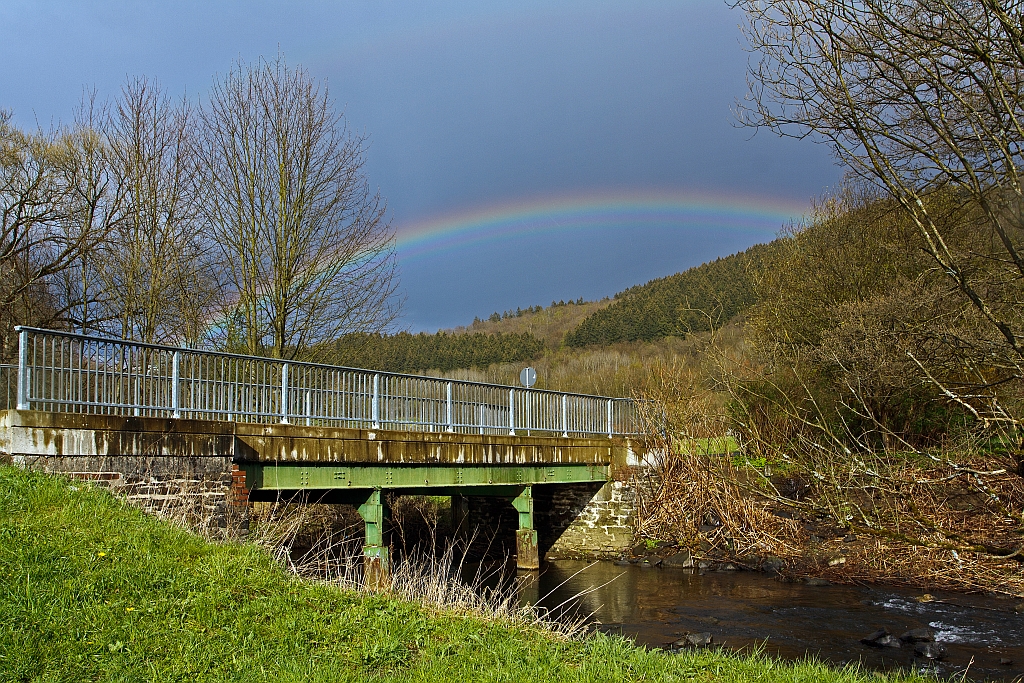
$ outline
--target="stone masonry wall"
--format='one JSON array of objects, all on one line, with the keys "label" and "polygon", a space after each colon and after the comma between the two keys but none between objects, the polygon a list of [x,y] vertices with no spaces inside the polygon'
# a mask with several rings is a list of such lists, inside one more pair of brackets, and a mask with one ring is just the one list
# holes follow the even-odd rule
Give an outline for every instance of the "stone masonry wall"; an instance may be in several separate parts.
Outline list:
[{"label": "stone masonry wall", "polygon": [[[548,559],[576,557],[614,558],[633,546],[637,519],[638,491],[647,486],[647,478],[638,469],[630,468],[621,472],[623,479],[604,483],[561,485],[537,485],[533,486],[534,508],[534,522],[542,556]],[[469,497],[469,526],[476,545],[493,555],[514,552],[515,531],[518,527],[517,514],[506,498]]]},{"label": "stone masonry wall", "polygon": [[234,535],[248,528],[247,492],[244,473],[231,463],[231,457],[115,456],[13,456],[13,464],[92,482],[106,488],[119,497],[161,517],[181,521],[190,528],[199,529],[216,536]]},{"label": "stone masonry wall", "polygon": [[537,523],[541,533],[542,550],[550,560],[559,557],[588,557],[611,558],[620,555],[634,545],[641,499],[656,483],[651,467],[634,465],[616,470],[616,478],[595,489],[577,486],[555,488],[539,508],[541,512]]},{"label": "stone masonry wall", "polygon": [[609,481],[597,490],[586,490],[579,487],[563,487],[553,492],[547,512],[547,525],[538,524],[540,529],[561,530],[557,537],[551,539],[546,551],[546,557],[589,556],[608,557],[625,551],[633,544],[636,513],[636,499],[635,490],[630,481]]}]

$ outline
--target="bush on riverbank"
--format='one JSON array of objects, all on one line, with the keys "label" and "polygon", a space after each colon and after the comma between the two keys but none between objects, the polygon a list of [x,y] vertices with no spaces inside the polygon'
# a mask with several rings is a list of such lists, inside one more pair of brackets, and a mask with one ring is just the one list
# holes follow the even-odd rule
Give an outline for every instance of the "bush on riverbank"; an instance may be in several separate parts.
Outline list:
[{"label": "bush on riverbank", "polygon": [[836,670],[814,663],[788,664],[758,657],[740,657],[710,650],[671,655],[639,648],[620,638],[597,635],[571,640],[541,629],[426,606],[383,593],[369,594],[299,579],[288,574],[255,544],[213,544],[183,529],[155,519],[90,486],[4,466],[0,470],[0,680],[322,681],[391,680],[403,681],[500,680],[596,681],[601,680],[796,681],[877,681],[876,676]]},{"label": "bush on riverbank", "polygon": [[[666,367],[652,378],[645,396],[657,400],[668,412],[668,429],[652,423],[656,450],[665,453],[657,495],[645,503],[642,532],[681,543],[705,559],[788,565],[793,574],[822,575],[837,581],[877,581],[915,586],[1024,595],[1024,461],[1023,382],[995,353],[993,339],[975,312],[915,244],[912,224],[889,202],[847,188],[821,204],[804,226],[777,240],[756,284],[757,301],[732,339],[719,331],[700,339],[699,362]],[[742,451],[728,460],[701,453],[681,453],[670,444],[734,434]],[[976,226],[970,213],[950,213],[951,228],[968,233]]]}]

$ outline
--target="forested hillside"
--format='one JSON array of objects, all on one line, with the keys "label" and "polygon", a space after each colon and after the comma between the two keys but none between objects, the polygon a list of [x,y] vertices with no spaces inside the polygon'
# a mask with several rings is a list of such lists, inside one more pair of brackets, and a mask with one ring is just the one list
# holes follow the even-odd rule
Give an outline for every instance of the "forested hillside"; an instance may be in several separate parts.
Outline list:
[{"label": "forested hillside", "polygon": [[755,303],[754,274],[762,268],[765,258],[775,247],[771,244],[756,245],[743,252],[718,259],[673,275],[630,288],[616,295],[614,302],[583,320],[578,327],[565,336],[565,345],[577,347],[632,341],[650,341],[669,336],[682,336],[694,332],[706,331],[720,326]]},{"label": "forested hillside", "polygon": [[[675,356],[676,346],[648,345],[668,337],[679,337],[717,327],[749,307],[755,298],[751,272],[761,266],[768,245],[757,245],[745,251],[618,293],[614,299],[553,301],[550,306],[530,306],[475,319],[471,325],[437,333],[351,334],[337,339],[323,355],[330,363],[385,371],[413,373],[467,371],[473,379],[514,383],[519,367],[527,362],[544,369],[541,385],[568,389],[629,394],[637,389],[643,363],[635,364],[641,358]],[[616,351],[602,355],[600,346],[620,345]],[[578,347],[595,347],[585,352]]]},{"label": "forested hillside", "polygon": [[394,372],[415,372],[429,370],[447,371],[464,368],[485,368],[493,364],[529,361],[543,352],[544,342],[528,333],[456,334],[441,332],[434,334],[401,332],[393,335],[371,334],[349,334],[335,341],[329,353],[329,362],[347,366]]}]

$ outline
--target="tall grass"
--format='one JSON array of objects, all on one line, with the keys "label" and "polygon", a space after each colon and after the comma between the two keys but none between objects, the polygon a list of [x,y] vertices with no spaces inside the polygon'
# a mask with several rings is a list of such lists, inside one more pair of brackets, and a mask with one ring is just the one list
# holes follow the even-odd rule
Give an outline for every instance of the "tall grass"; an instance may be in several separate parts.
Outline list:
[{"label": "tall grass", "polygon": [[451,611],[516,625],[535,627],[565,637],[578,636],[586,627],[587,619],[568,612],[554,619],[545,611],[521,600],[521,583],[528,578],[516,576],[506,556],[503,562],[471,562],[469,550],[477,539],[475,533],[464,539],[453,539],[440,527],[437,501],[424,497],[401,497],[393,507],[399,513],[391,518],[398,532],[403,522],[402,516],[423,515],[427,530],[416,539],[410,538],[392,547],[392,570],[383,583],[367,586],[363,581],[361,521],[342,506],[308,505],[294,503],[262,504],[255,513],[248,541],[265,548],[287,571],[305,580],[334,585],[355,592],[385,593],[432,609]]}]

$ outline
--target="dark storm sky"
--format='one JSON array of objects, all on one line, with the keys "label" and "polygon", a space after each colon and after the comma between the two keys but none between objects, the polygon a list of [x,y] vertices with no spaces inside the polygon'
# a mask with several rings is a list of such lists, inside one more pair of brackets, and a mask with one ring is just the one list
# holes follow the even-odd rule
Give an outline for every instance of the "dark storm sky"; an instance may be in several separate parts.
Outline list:
[{"label": "dark storm sky", "polygon": [[47,126],[69,119],[85,85],[113,97],[128,74],[155,77],[172,93],[203,97],[215,75],[229,70],[232,60],[273,56],[279,50],[326,82],[353,130],[370,135],[366,174],[385,196],[399,240],[399,264],[406,303],[402,326],[415,330],[459,325],[495,311],[578,297],[594,299],[771,238],[784,221],[838,181],[839,173],[825,148],[736,127],[732,109],[745,92],[745,54],[738,26],[743,17],[719,0],[684,0],[677,2],[260,2],[4,2],[0,3],[0,107],[12,109],[21,126]]}]

